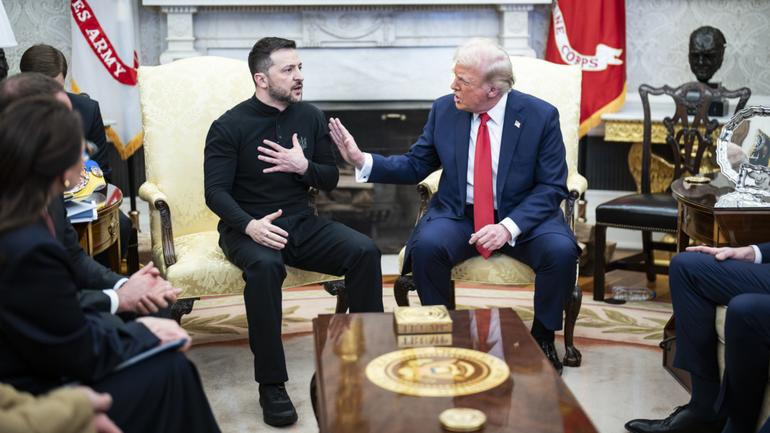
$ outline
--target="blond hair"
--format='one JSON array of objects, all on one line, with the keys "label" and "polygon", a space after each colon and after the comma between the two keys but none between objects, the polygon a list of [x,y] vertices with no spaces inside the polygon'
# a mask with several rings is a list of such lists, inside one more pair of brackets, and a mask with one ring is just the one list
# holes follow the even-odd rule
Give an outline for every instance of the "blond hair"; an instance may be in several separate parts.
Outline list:
[{"label": "blond hair", "polygon": [[515,80],[510,59],[508,54],[501,46],[491,39],[483,38],[473,38],[459,46],[456,51],[454,57],[454,64],[462,66],[474,68],[481,72],[485,82],[500,90],[503,93],[507,93],[513,86]]}]

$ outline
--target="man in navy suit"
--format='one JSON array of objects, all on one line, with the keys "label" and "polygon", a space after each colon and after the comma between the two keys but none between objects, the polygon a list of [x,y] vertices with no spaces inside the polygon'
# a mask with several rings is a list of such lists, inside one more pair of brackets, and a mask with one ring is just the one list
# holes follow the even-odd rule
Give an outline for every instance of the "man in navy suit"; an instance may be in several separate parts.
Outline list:
[{"label": "man in navy suit", "polygon": [[[669,267],[669,277],[673,307],[676,319],[677,347],[674,366],[690,372],[692,389],[690,402],[677,408],[668,418],[658,420],[640,419],[630,420],[625,426],[628,431],[635,433],[755,433],[768,379],[768,364],[770,360],[770,242],[737,248],[690,247],[687,252],[675,255]],[[717,305],[728,305],[725,326],[725,373],[721,380],[717,359],[718,336],[714,325]],[[770,432],[770,423],[766,423],[759,431],[765,433]]]},{"label": "man in navy suit", "polygon": [[459,47],[454,58],[453,93],[435,100],[422,134],[407,154],[387,157],[361,152],[353,138],[338,119],[329,119],[332,137],[345,160],[355,166],[357,180],[384,183],[415,184],[437,169],[443,168],[438,191],[408,241],[402,273],[412,271],[422,305],[450,304],[450,274],[453,266],[476,255],[487,257],[494,252],[503,253],[527,264],[535,270],[535,317],[532,334],[559,373],[562,368],[553,344],[555,330],[561,329],[564,302],[575,284],[577,259],[579,248],[560,208],[568,193],[566,186],[567,168],[557,109],[544,101],[512,89],[514,78],[508,54],[491,40],[473,39]]}]

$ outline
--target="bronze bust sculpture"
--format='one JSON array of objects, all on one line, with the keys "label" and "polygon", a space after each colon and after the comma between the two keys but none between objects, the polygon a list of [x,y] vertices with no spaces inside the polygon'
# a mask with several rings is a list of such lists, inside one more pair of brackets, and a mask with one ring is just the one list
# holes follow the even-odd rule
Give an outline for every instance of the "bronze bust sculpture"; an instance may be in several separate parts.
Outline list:
[{"label": "bronze bust sculpture", "polygon": [[707,83],[712,77],[722,64],[726,41],[724,35],[719,29],[709,26],[702,26],[692,32],[690,36],[689,49],[689,63],[692,71],[700,82]]}]

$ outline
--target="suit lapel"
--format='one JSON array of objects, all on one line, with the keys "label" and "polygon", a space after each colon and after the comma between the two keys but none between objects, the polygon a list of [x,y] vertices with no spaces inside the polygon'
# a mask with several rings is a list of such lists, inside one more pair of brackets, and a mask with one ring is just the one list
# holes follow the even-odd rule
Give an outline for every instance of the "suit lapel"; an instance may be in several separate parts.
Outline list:
[{"label": "suit lapel", "polygon": [[455,156],[457,168],[458,190],[461,200],[461,208],[465,204],[467,197],[467,182],[468,160],[470,133],[470,127],[472,114],[468,112],[457,110],[457,118],[455,130]]},{"label": "suit lapel", "polygon": [[498,162],[497,181],[497,201],[498,209],[501,205],[501,199],[514,155],[522,130],[525,126],[526,119],[524,106],[520,104],[520,99],[516,96],[520,93],[511,89],[507,99],[501,142],[500,153]]}]

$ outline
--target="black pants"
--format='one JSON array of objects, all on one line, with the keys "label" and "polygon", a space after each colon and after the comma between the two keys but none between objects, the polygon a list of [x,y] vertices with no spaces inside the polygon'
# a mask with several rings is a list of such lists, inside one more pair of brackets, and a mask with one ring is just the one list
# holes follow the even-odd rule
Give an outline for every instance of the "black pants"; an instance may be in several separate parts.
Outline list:
[{"label": "black pants", "polygon": [[157,355],[120,372],[111,375],[95,383],[87,384],[97,391],[109,393],[113,399],[113,403],[107,414],[125,433],[176,433],[216,433],[220,431],[203,390],[197,370],[184,354],[177,352],[170,352]]},{"label": "black pants", "polygon": [[286,275],[285,265],[307,270],[340,276],[344,275],[350,312],[382,312],[382,280],[379,250],[370,238],[342,224],[326,220],[310,213],[296,216],[281,218],[273,222],[289,233],[288,241],[283,250],[275,250],[258,244],[245,234],[220,225],[220,245],[228,259],[243,270],[243,277],[246,283],[244,294],[248,325],[250,346],[254,356],[255,380],[260,383],[282,383],[288,380],[281,337],[282,319],[282,296],[281,287]]}]

